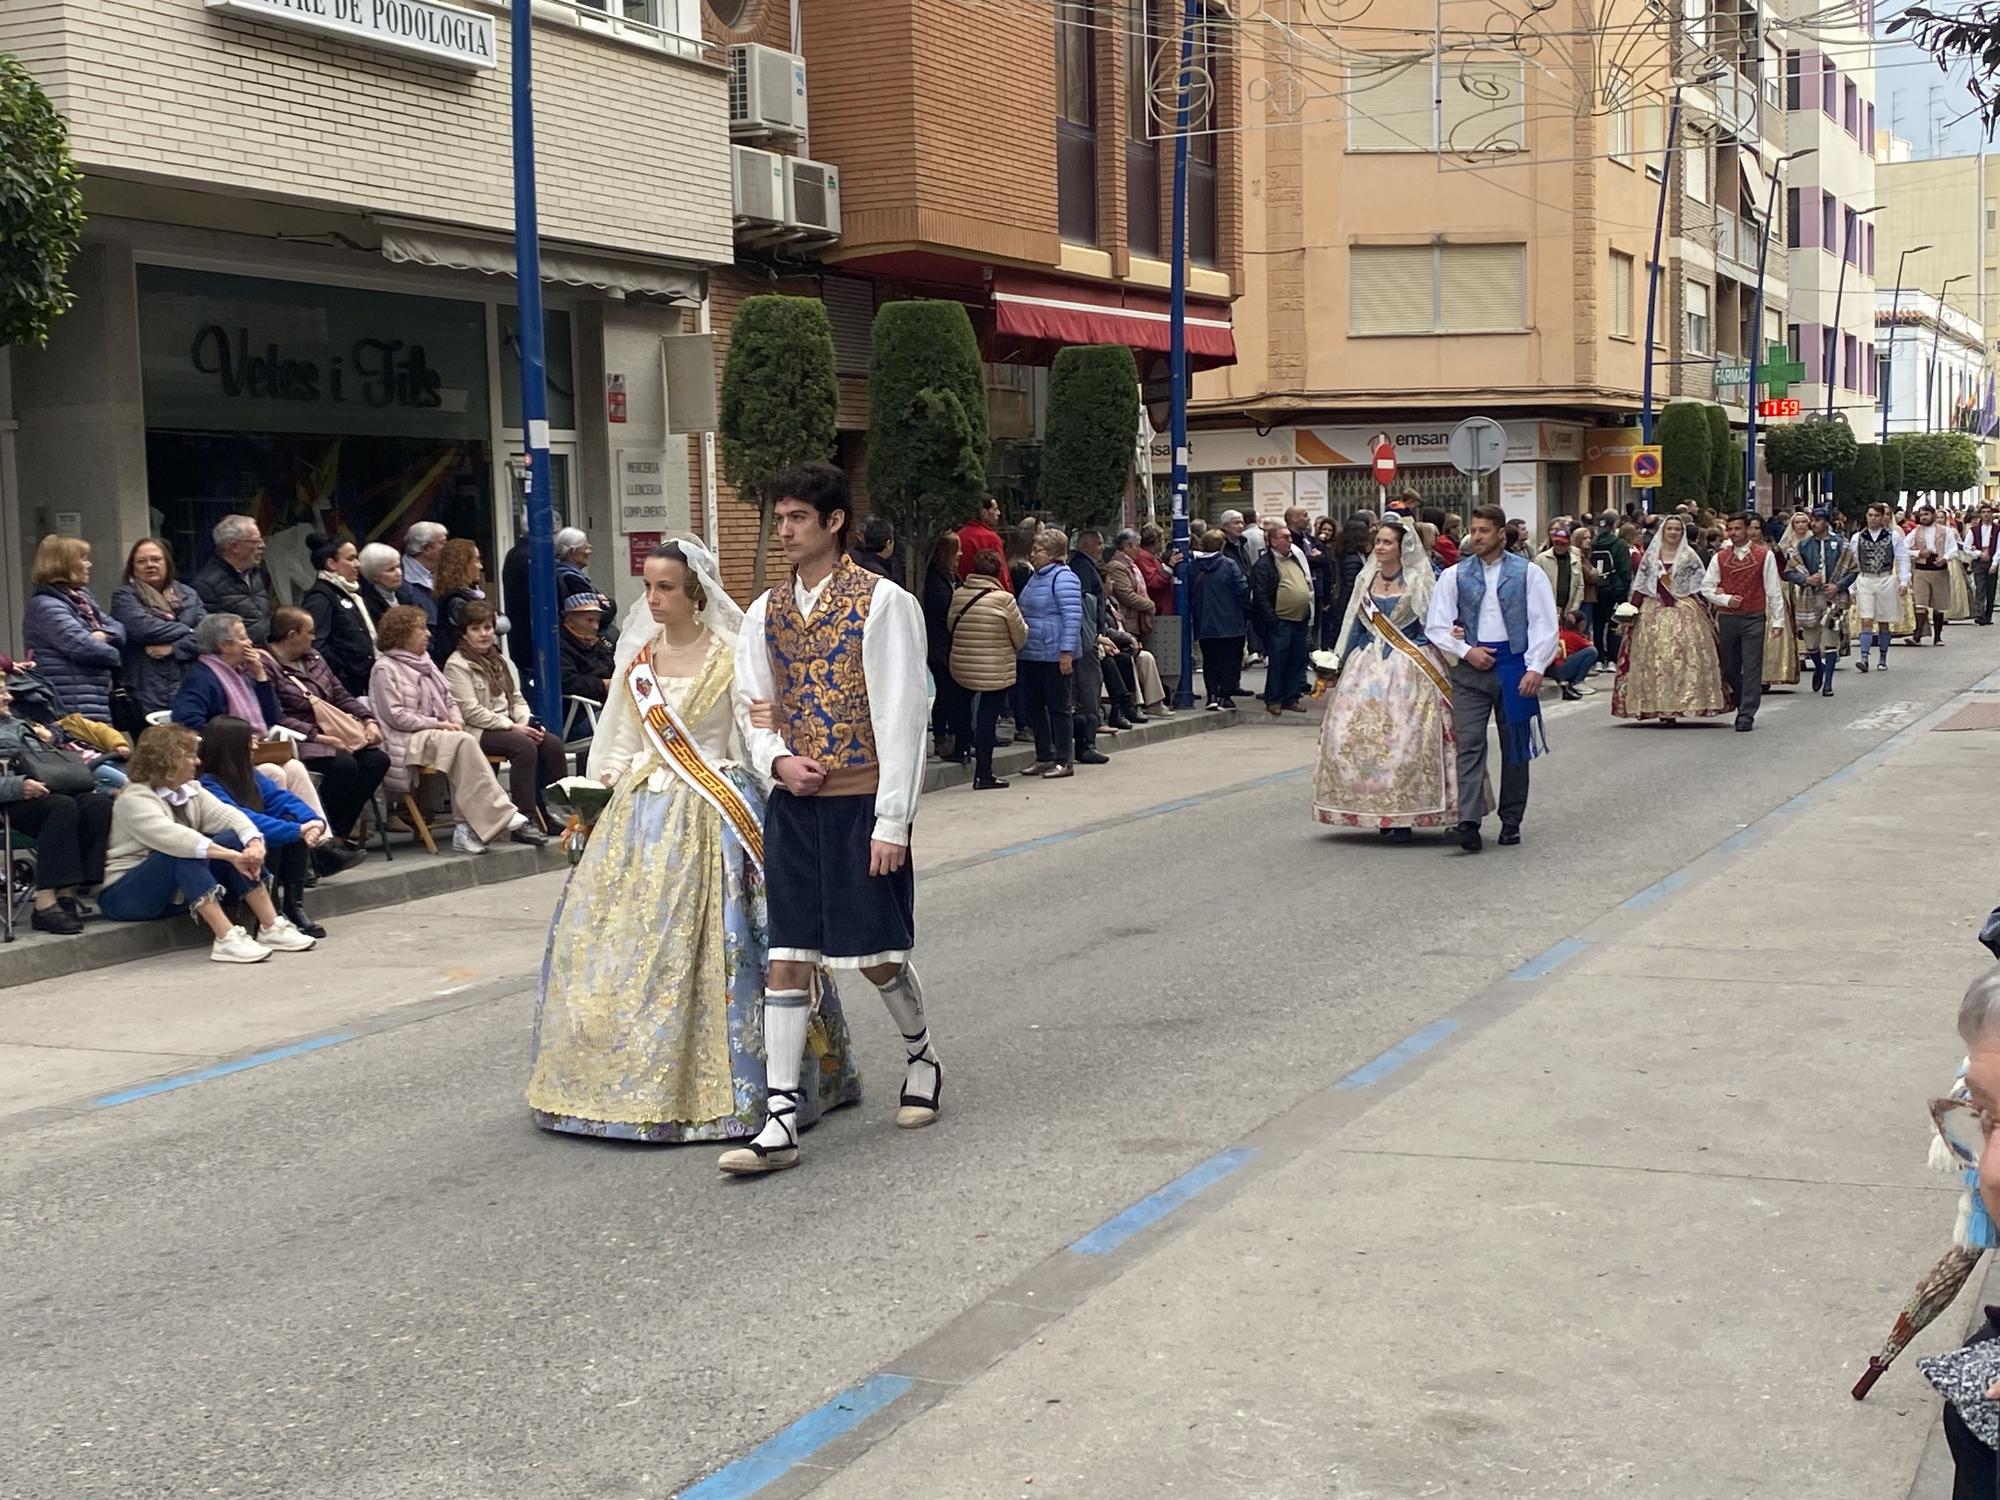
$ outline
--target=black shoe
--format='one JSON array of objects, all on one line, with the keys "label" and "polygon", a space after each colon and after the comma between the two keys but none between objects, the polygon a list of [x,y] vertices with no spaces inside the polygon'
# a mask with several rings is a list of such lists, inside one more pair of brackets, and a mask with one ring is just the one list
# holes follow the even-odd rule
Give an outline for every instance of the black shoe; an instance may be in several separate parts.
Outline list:
[{"label": "black shoe", "polygon": [[1560,685],[1560,694],[1563,701],[1580,701],[1583,695],[1574,685],[1565,683]]},{"label": "black shoe", "polygon": [[1462,851],[1468,853],[1479,853],[1484,846],[1478,823],[1462,822],[1458,826],[1459,844]]},{"label": "black shoe", "polygon": [[1076,764],[1101,765],[1109,763],[1111,758],[1094,749],[1087,749],[1078,753],[1075,758]]},{"label": "black shoe", "polygon": [[1109,728],[1119,731],[1128,731],[1135,727],[1134,721],[1122,712],[1116,712],[1107,721]]},{"label": "black shoe", "polygon": [[1834,696],[1834,688],[1830,675],[1826,684],[1821,690],[1821,695],[1827,697]]},{"label": "black shoe", "polygon": [[1233,698],[1224,696],[1220,701],[1221,708],[1225,711],[1236,711],[1237,705]]},{"label": "black shoe", "polygon": [[1503,824],[1501,830],[1498,841],[1501,846],[1518,846],[1522,840],[1518,825],[1509,825]]},{"label": "black shoe", "polygon": [[79,897],[58,897],[57,904],[59,908],[80,921],[89,919],[98,915],[97,908]]},{"label": "black shoe", "polygon": [[513,830],[508,836],[512,842],[532,847],[543,847],[549,843],[549,836],[536,828],[530,823]]},{"label": "black shoe", "polygon": [[1401,827],[1382,831],[1387,835],[1390,842],[1399,845],[1411,845],[1414,841],[1414,829],[1407,827]]},{"label": "black shoe", "polygon": [[1856,660],[1855,664],[1858,671],[1865,674],[1871,670],[1865,655],[1865,654]]},{"label": "black shoe", "polygon": [[327,937],[326,929],[312,920],[304,910],[302,904],[295,895],[281,901],[280,906],[280,914],[307,936],[316,939]]},{"label": "black shoe", "polygon": [[1754,722],[1750,720],[1740,719],[1735,722],[1734,727],[1736,732],[1741,733],[1753,732],[1754,726]]},{"label": "black shoe", "polygon": [[31,915],[31,926],[34,930],[56,935],[79,935],[83,929],[81,919],[57,905],[46,909],[34,909]]},{"label": "black shoe", "polygon": [[1143,725],[1152,722],[1152,716],[1138,710],[1132,710],[1129,716],[1131,725]]},{"label": "black shoe", "polygon": [[323,878],[337,876],[352,868],[365,858],[365,852],[348,845],[341,841],[329,841],[312,850],[309,873]]},{"label": "black shoe", "polygon": [[991,775],[980,776],[975,775],[972,785],[974,790],[1003,790],[1009,788],[1009,782]]}]

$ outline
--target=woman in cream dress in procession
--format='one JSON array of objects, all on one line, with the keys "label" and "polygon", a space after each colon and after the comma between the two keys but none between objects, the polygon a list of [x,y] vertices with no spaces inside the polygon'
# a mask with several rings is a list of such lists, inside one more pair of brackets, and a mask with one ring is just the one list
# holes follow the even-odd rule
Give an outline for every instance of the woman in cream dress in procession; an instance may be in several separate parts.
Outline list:
[{"label": "woman in cream dress in procession", "polygon": [[1681,718],[1714,717],[1730,709],[1721,675],[1716,626],[1700,595],[1706,564],[1685,533],[1685,522],[1677,515],[1663,519],[1637,570],[1630,597],[1638,610],[1627,630],[1614,681],[1611,710],[1616,717],[1672,723]]},{"label": "woman in cream dress in procession", "polygon": [[[734,707],[735,642],[743,614],[723,590],[712,558],[699,544],[681,540],[656,547],[644,564],[645,597],[631,609],[619,640],[613,686],[593,739],[588,770],[615,789],[557,906],[545,959],[527,1096],[536,1124],[553,1131],[654,1142],[720,1141],[754,1136],[763,1123],[766,1092],[762,1022],[767,940],[762,838],[765,791],[751,774],[742,748],[747,727]],[[861,1096],[838,997],[823,975],[811,1028],[800,1125]]]},{"label": "woman in cream dress in procession", "polygon": [[1374,829],[1397,842],[1412,842],[1415,828],[1455,827],[1459,821],[1455,739],[1447,679],[1424,635],[1424,621],[1435,579],[1424,546],[1415,529],[1391,519],[1377,527],[1372,554],[1355,583],[1352,598],[1333,644],[1339,670],[1324,717],[1314,787],[1314,817],[1321,824]]},{"label": "woman in cream dress in procession", "polygon": [[[1779,634],[1767,637],[1763,669],[1763,686],[1796,686],[1801,676],[1801,658],[1796,608],[1798,595],[1795,586],[1782,582],[1780,586],[1784,595],[1786,626]],[[1811,532],[1811,518],[1804,512],[1794,512],[1783,535],[1774,546],[1780,579],[1793,567],[1800,545]]]}]

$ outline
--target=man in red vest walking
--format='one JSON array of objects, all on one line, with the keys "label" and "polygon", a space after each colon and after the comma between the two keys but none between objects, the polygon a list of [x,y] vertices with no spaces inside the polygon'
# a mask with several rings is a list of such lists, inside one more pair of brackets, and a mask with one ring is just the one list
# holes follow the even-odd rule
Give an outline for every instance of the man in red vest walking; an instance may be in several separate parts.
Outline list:
[{"label": "man in red vest walking", "polygon": [[1736,707],[1736,732],[1751,732],[1761,699],[1766,641],[1786,629],[1785,605],[1774,554],[1765,543],[1752,541],[1752,518],[1738,513],[1727,522],[1728,542],[1711,557],[1702,586],[1703,595],[1717,608],[1722,676]]}]

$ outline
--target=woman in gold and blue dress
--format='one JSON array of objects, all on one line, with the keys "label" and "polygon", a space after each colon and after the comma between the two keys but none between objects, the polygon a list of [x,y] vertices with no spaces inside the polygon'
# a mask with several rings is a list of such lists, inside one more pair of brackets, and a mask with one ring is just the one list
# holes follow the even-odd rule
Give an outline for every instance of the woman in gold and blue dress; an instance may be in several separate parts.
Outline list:
[{"label": "woman in gold and blue dress", "polygon": [[1413,842],[1413,829],[1452,826],[1458,822],[1456,746],[1448,680],[1423,632],[1434,577],[1424,546],[1413,526],[1391,518],[1377,527],[1372,555],[1358,578],[1336,642],[1338,673],[1324,717],[1313,794],[1314,817],[1320,824],[1373,829],[1394,842]]},{"label": "woman in gold and blue dress", "polygon": [[[557,906],[544,964],[527,1097],[536,1124],[552,1131],[653,1142],[720,1141],[753,1137],[763,1123],[766,1094],[762,1017],[767,941],[762,825],[765,796],[742,753],[745,733],[732,693],[741,612],[723,590],[711,556],[696,543],[679,540],[656,548],[644,563],[645,598],[631,611],[619,641],[616,676],[592,743],[588,772],[615,789]],[[823,973],[810,1029],[800,1125],[861,1096],[837,994]]]}]

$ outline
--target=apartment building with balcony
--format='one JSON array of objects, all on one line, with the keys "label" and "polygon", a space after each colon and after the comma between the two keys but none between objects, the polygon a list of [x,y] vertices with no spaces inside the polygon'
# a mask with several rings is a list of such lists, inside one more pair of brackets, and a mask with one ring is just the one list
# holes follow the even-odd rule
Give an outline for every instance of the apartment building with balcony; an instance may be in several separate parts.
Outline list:
[{"label": "apartment building with balcony", "polygon": [[[1252,16],[1231,37],[1244,82],[1244,295],[1237,305],[1238,363],[1197,378],[1191,444],[1193,510],[1211,518],[1228,508],[1272,514],[1291,504],[1339,516],[1378,505],[1368,439],[1386,431],[1399,454],[1399,481],[1458,511],[1476,492],[1447,461],[1447,438],[1458,421],[1478,413],[1501,420],[1508,435],[1504,464],[1477,491],[1528,520],[1623,500],[1617,458],[1602,461],[1589,435],[1634,417],[1645,376],[1642,349],[1661,142],[1669,58],[1663,46],[1623,48],[1550,19],[1552,34],[1514,40],[1449,36],[1441,51],[1427,45],[1436,11],[1394,0],[1334,47]],[[1681,316],[1681,301],[1663,276],[1662,318]],[[1644,29],[1653,12],[1635,2],[1623,22]],[[1418,30],[1428,39],[1421,54],[1406,42]]]},{"label": "apartment building with balcony", "polygon": [[1876,186],[1873,6],[1866,0],[1848,0],[1830,9],[1802,0],[1788,0],[1792,25],[1787,40],[1785,90],[1788,150],[1814,152],[1792,164],[1787,186],[1786,234],[1790,252],[1790,300],[1785,337],[1792,358],[1804,366],[1803,384],[1792,389],[1806,414],[1834,412],[1865,441],[1879,400],[1875,297],[1881,230]]},{"label": "apartment building with balcony", "polygon": [[[1166,369],[1172,155],[1169,98],[1182,41],[1180,0],[1062,0],[1053,4],[992,5],[956,0],[850,0],[839,6],[788,7],[768,0],[709,0],[711,40],[728,47],[755,46],[792,53],[802,65],[807,109],[803,132],[750,148],[821,162],[838,174],[838,233],[802,242],[737,202],[737,263],[712,279],[718,361],[726,357],[728,326],[743,298],[764,291],[822,297],[830,313],[841,392],[839,458],[866,507],[867,374],[873,313],[883,302],[949,297],[967,306],[987,361],[992,450],[988,485],[1012,507],[1033,507],[1050,359],[1066,344],[1121,343],[1133,348],[1143,375],[1163,383]],[[1238,63],[1221,43],[1229,18],[1217,4],[1194,33],[1198,76],[1189,192],[1189,342],[1197,369],[1234,359],[1230,305],[1243,270]],[[721,488],[719,506],[724,571],[732,583],[747,583],[756,541],[756,510]]]},{"label": "apartment building with balcony", "polygon": [[1873,309],[1880,351],[1878,381],[1884,397],[1877,420],[1886,412],[1886,429],[1890,436],[1932,432],[1966,432],[1982,438],[1994,418],[1989,403],[1993,391],[1988,336],[1981,323],[1969,313],[1928,293],[1878,288]]},{"label": "apartment building with balcony", "polygon": [[[43,0],[0,8],[0,48],[21,58],[68,120],[90,220],[69,282],[76,299],[44,349],[0,350],[0,429],[12,428],[0,465],[0,618],[16,620],[25,559],[39,533],[74,532],[94,544],[100,581],[114,576],[137,538],[164,535],[185,573],[205,558],[214,521],[237,510],[260,518],[281,596],[311,582],[303,537],[316,528],[394,543],[413,520],[434,519],[481,543],[491,573],[514,534],[523,446],[515,346],[508,16],[494,0],[387,0],[364,6],[270,0]],[[701,41],[698,0],[536,1],[535,49],[553,483],[558,519],[590,528],[604,553],[627,518],[619,465],[652,465],[642,507],[648,531],[696,530],[684,430],[706,424],[713,397],[706,346],[678,344],[712,267],[731,260],[726,73]]]}]

